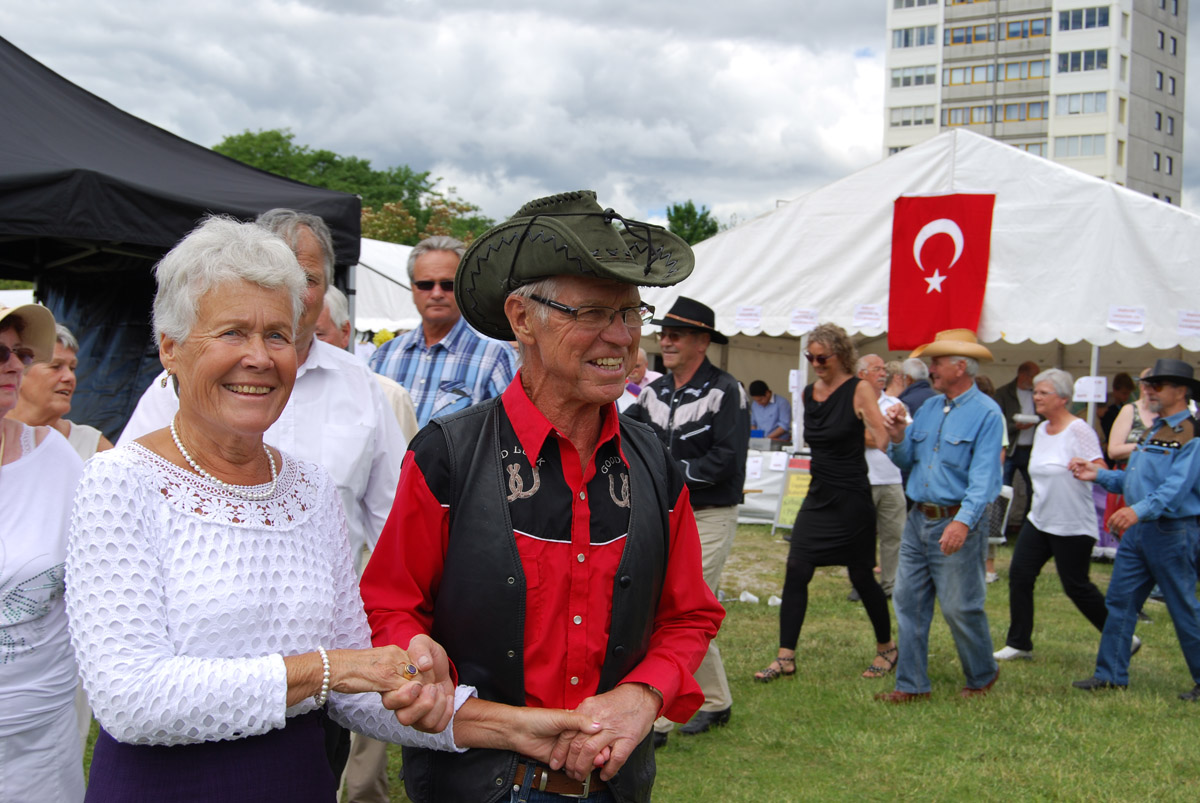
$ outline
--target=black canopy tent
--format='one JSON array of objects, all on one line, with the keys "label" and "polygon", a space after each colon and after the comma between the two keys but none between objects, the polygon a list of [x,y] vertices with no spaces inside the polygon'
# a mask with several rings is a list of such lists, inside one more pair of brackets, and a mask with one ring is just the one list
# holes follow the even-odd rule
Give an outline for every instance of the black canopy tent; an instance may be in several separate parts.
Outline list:
[{"label": "black canopy tent", "polygon": [[160,369],[149,323],[154,286],[151,269],[155,262],[207,214],[224,214],[248,220],[273,207],[293,208],[321,216],[332,229],[340,285],[359,257],[361,201],[357,196],[321,189],[252,168],[185,140],[126,113],[59,76],[0,37],[0,277],[34,280],[38,297],[81,339],[79,381],[70,418],[97,426],[112,438],[119,432],[144,388]]}]

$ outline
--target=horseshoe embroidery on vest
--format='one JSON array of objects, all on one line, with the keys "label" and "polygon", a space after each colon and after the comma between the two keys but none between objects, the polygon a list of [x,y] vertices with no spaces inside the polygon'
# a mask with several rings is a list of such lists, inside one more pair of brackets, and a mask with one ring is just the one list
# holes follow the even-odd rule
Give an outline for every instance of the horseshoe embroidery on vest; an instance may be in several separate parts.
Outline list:
[{"label": "horseshoe embroidery on vest", "polygon": [[629,481],[628,475],[623,473],[621,476],[621,494],[619,499],[615,491],[615,476],[610,474],[608,478],[608,484],[610,495],[613,501],[618,507],[625,508],[629,508],[630,504]]},{"label": "horseshoe embroidery on vest", "polygon": [[517,499],[525,499],[531,497],[537,493],[540,487],[540,477],[536,464],[532,465],[533,485],[529,491],[524,491],[524,484],[520,472],[519,464],[507,464],[509,479],[508,485],[510,492],[506,500],[511,503]]}]

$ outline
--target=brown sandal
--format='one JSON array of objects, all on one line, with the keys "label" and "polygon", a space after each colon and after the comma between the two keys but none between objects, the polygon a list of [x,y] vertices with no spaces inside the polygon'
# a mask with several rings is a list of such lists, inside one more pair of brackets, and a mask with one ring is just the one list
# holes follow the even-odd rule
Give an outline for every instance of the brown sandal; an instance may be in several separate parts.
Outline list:
[{"label": "brown sandal", "polygon": [[895,668],[898,658],[898,647],[894,646],[888,649],[877,651],[877,657],[882,659],[888,664],[885,666],[878,666],[873,663],[862,673],[861,678],[872,679],[883,677],[889,673]]},{"label": "brown sandal", "polygon": [[[790,677],[796,674],[795,661],[795,656],[790,657],[785,657],[777,656],[768,667],[754,674],[754,679],[758,682],[767,683],[781,677]],[[784,665],[791,665],[790,671],[784,671]]]}]

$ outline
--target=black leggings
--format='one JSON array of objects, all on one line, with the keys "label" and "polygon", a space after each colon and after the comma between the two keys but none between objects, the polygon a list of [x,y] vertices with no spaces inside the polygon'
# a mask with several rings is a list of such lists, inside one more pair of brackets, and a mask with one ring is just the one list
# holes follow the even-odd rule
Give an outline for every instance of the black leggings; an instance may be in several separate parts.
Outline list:
[{"label": "black leggings", "polygon": [[[780,616],[780,648],[795,651],[806,614],[808,598],[808,586],[814,575],[816,565],[802,559],[788,556]],[[868,564],[848,568],[850,581],[859,595],[873,627],[877,644],[886,644],[891,639],[890,620],[885,593],[875,578],[872,565]]]}]

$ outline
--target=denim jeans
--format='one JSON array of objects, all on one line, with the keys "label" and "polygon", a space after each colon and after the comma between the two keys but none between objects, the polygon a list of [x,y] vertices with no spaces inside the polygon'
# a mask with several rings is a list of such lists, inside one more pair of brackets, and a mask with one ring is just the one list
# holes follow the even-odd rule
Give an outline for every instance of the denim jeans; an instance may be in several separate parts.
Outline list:
[{"label": "denim jeans", "polygon": [[1135,524],[1124,534],[1115,562],[1106,598],[1108,617],[1103,630],[1096,665],[1095,678],[1119,685],[1127,685],[1131,643],[1137,621],[1137,614],[1156,582],[1161,589],[1193,682],[1200,684],[1200,605],[1196,597],[1197,559],[1200,549],[1200,531],[1195,518],[1152,520]]},{"label": "denim jeans", "polygon": [[898,627],[899,656],[896,671],[896,690],[912,693],[926,693],[932,690],[928,675],[928,645],[935,598],[951,631],[965,675],[967,687],[982,688],[996,676],[998,667],[992,653],[993,648],[984,604],[986,591],[984,560],[986,545],[985,527],[978,525],[970,531],[961,549],[951,555],[943,555],[938,542],[951,518],[930,519],[914,505],[907,519],[902,539],[893,600]]}]

